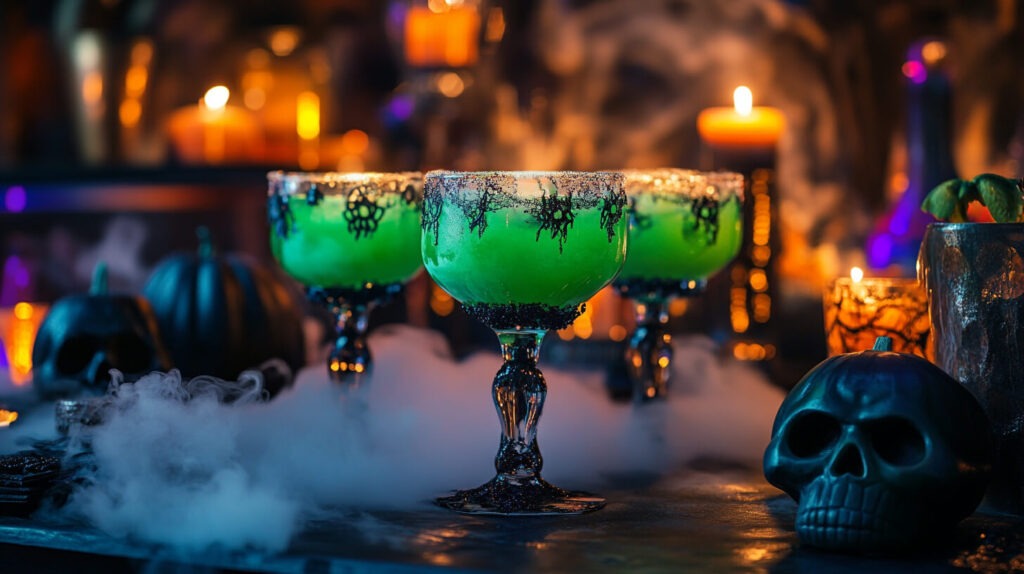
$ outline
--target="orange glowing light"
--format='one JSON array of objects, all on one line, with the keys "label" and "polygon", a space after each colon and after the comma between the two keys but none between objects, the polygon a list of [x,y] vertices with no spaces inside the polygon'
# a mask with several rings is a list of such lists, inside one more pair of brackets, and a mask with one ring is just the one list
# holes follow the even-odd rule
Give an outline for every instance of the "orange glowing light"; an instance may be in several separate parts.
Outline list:
[{"label": "orange glowing light", "polygon": [[488,43],[496,43],[502,40],[506,26],[503,10],[501,7],[494,7],[489,11],[485,31],[485,38]]},{"label": "orange glowing light", "polygon": [[32,351],[37,331],[46,311],[46,306],[24,302],[20,302],[12,308],[0,310],[0,338],[3,342],[9,365],[9,372],[12,383],[16,386],[26,385],[31,381],[32,359]]},{"label": "orange glowing light", "polygon": [[225,108],[230,97],[230,90],[225,86],[219,84],[208,89],[201,100],[207,109],[213,111],[220,111]]},{"label": "orange glowing light", "polygon": [[26,302],[20,302],[15,305],[13,311],[15,318],[21,320],[28,320],[32,318],[34,310],[31,304]]},{"label": "orange glowing light", "polygon": [[130,67],[126,73],[125,80],[125,92],[127,96],[134,98],[140,97],[145,91],[148,80],[148,70],[143,66],[139,65],[135,65]]},{"label": "orange glowing light", "polygon": [[291,54],[297,47],[301,39],[300,31],[297,27],[291,26],[282,26],[274,30],[271,34],[269,40],[269,45],[272,52],[279,57],[285,57]]},{"label": "orange glowing light", "polygon": [[12,423],[18,419],[18,412],[0,409],[0,427],[9,427]]},{"label": "orange glowing light", "polygon": [[455,305],[454,299],[440,287],[435,284],[431,288],[430,306],[433,312],[439,316],[444,317],[449,315],[453,312]]},{"label": "orange glowing light", "polygon": [[864,271],[859,267],[851,267],[850,276],[854,283],[859,283],[863,280],[864,276]]},{"label": "orange glowing light", "polygon": [[121,104],[119,108],[119,118],[122,124],[126,128],[132,128],[138,125],[142,113],[142,109],[140,101],[136,99],[125,99]]},{"label": "orange glowing light", "polygon": [[439,92],[446,97],[451,98],[455,98],[462,94],[465,88],[465,84],[461,77],[456,72],[447,72],[440,75],[437,80],[437,87]]},{"label": "orange glowing light", "polygon": [[95,105],[101,102],[103,94],[103,80],[101,72],[97,71],[90,71],[83,77],[81,90],[82,100],[89,105]]},{"label": "orange glowing light", "polygon": [[767,148],[774,147],[778,141],[784,128],[785,122],[781,111],[776,108],[760,106],[753,106],[753,94],[747,86],[738,86],[733,94],[734,107],[713,107],[701,111],[697,120],[698,131],[702,139],[712,146],[730,148]]},{"label": "orange glowing light", "polygon": [[354,155],[362,155],[366,153],[369,147],[369,137],[367,133],[358,129],[352,129],[344,133],[341,140],[341,146],[344,153]]},{"label": "orange glowing light", "polygon": [[304,91],[297,95],[296,112],[296,128],[298,136],[304,140],[312,140],[317,138],[320,133],[320,98],[315,92],[309,91]]},{"label": "orange glowing light", "polygon": [[478,58],[477,40],[480,28],[480,17],[475,7],[449,4],[443,0],[432,0],[427,7],[411,7],[406,15],[404,35],[406,60],[410,65],[427,67],[436,66],[461,67],[468,66],[476,62]]},{"label": "orange glowing light", "polygon": [[734,108],[737,114],[741,116],[748,117],[752,113],[753,105],[753,98],[752,91],[746,86],[741,85],[736,88],[733,94]]}]

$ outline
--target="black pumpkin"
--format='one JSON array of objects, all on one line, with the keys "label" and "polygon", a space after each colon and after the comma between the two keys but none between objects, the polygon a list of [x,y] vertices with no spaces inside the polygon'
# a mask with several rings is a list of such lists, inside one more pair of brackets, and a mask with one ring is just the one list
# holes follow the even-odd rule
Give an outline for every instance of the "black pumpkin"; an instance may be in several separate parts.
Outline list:
[{"label": "black pumpkin", "polygon": [[109,369],[119,369],[128,381],[155,370],[167,370],[171,364],[158,335],[156,320],[148,302],[143,297],[108,294],[106,266],[101,261],[95,268],[90,293],[65,296],[54,303],[39,329],[33,346],[33,387],[43,397],[48,399],[72,396],[83,392],[97,394],[105,392],[110,381]]},{"label": "black pumpkin", "polygon": [[[208,375],[233,380],[244,370],[251,369],[272,358],[282,359],[295,373],[305,364],[305,355],[301,311],[287,285],[266,267],[244,257],[215,255],[207,230],[198,230],[200,242],[198,252],[172,255],[159,264],[146,283],[143,292],[152,305],[164,341],[175,365],[185,377]],[[271,396],[280,391],[282,386],[268,383],[267,389]]]}]

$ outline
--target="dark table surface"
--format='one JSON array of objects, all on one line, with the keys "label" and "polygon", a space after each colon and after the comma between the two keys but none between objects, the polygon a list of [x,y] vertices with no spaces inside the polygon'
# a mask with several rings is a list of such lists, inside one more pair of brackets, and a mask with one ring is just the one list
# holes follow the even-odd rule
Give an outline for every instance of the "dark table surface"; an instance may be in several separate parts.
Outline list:
[{"label": "dark table surface", "polygon": [[449,513],[425,502],[413,511],[375,512],[337,509],[310,523],[282,554],[268,555],[256,552],[215,552],[185,555],[167,549],[116,539],[82,525],[13,518],[0,518],[0,563],[7,572],[135,571],[156,572],[262,571],[283,572],[424,572],[444,569],[458,571],[569,572],[1017,572],[1024,571],[1024,518],[979,512],[962,523],[952,539],[928,551],[901,557],[860,557],[831,554],[800,547],[792,527],[795,504],[751,470],[692,468],[652,483],[641,476],[622,477],[620,487],[604,493],[610,501],[605,509],[588,515],[547,518],[472,517]]}]

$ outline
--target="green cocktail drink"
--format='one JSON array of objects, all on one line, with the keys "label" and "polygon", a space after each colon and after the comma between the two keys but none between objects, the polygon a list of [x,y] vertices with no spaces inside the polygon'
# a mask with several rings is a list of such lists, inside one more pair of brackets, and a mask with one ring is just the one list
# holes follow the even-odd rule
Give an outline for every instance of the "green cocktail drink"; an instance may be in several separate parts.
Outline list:
[{"label": "green cocktail drink", "polygon": [[422,201],[422,176],[416,173],[303,173],[271,172],[268,176],[269,191],[268,206],[271,251],[284,270],[307,287],[310,296],[328,306],[338,319],[336,346],[328,361],[329,373],[337,380],[354,380],[368,373],[371,358],[365,342],[365,331],[369,313],[373,306],[393,296],[420,269],[422,262],[419,249]]},{"label": "green cocktail drink", "polygon": [[666,306],[673,297],[696,295],[703,290],[708,277],[723,268],[738,254],[742,241],[743,178],[738,174],[726,172],[703,172],[675,169],[631,170],[625,172],[630,218],[630,247],[626,262],[614,285],[619,293],[637,301],[637,326],[625,354],[626,370],[631,381],[634,400],[640,402],[661,398],[666,395],[671,373],[672,348],[666,328],[668,317]]},{"label": "green cocktail drink", "polygon": [[366,284],[392,284],[407,282],[422,266],[419,250],[421,218],[421,183],[417,174],[272,174],[280,182],[271,197],[287,215],[277,221],[271,234],[271,250],[283,269],[303,284],[311,287],[361,289]]},{"label": "green cocktail drink", "polygon": [[627,190],[630,200],[630,249],[618,281],[643,280],[664,280],[677,283],[681,280],[704,280],[722,268],[738,254],[742,241],[742,181],[723,174],[702,174],[674,170],[646,181],[646,176],[627,174]]},{"label": "green cocktail drink", "polygon": [[[500,173],[468,174],[431,172],[428,177],[424,214],[423,262],[434,280],[473,314],[497,330],[508,327],[563,328],[577,316],[579,305],[609,283],[623,265],[626,248],[624,208],[620,179],[608,174],[603,179],[592,173]],[[487,316],[516,314],[517,322],[504,325],[487,320]],[[555,326],[529,314],[564,317]]]},{"label": "green cocktail drink", "polygon": [[600,223],[599,210],[586,210],[576,215],[562,242],[542,235],[538,241],[538,223],[518,205],[485,214],[486,232],[481,235],[469,228],[470,218],[453,204],[453,209],[443,210],[440,216],[438,243],[424,242],[423,258],[436,282],[464,305],[511,304],[533,303],[556,307],[575,306],[603,287],[622,265],[625,249],[624,234],[620,234],[611,245]]},{"label": "green cocktail drink", "polygon": [[467,312],[497,331],[504,362],[493,382],[492,392],[503,430],[495,466],[498,474],[485,485],[436,500],[440,505],[458,512],[525,515],[582,513],[603,507],[603,498],[553,487],[540,477],[542,461],[536,438],[536,428],[548,387],[537,365],[539,346],[546,330],[567,327],[581,312],[580,305],[613,279],[625,260],[627,223],[624,217],[626,200],[621,172],[429,172],[425,181],[422,252],[426,269],[440,286],[462,303]]}]

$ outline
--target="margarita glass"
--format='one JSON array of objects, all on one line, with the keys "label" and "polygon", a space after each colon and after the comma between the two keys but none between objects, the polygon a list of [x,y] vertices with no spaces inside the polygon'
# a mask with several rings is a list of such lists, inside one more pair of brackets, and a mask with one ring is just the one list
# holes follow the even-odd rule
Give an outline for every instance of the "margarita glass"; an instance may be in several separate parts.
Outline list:
[{"label": "margarita glass", "polygon": [[546,330],[566,328],[582,311],[581,305],[614,278],[625,260],[627,222],[623,216],[626,199],[620,172],[449,172],[437,171],[426,174],[423,223],[422,252],[426,269],[438,284],[462,304],[468,313],[497,332],[504,362],[493,381],[492,394],[503,431],[495,463],[497,475],[485,485],[436,500],[441,506],[464,513],[511,514],[575,514],[603,507],[604,499],[586,493],[567,491],[551,485],[540,477],[542,459],[535,434],[548,387],[537,365],[538,351]]},{"label": "margarita glass", "polygon": [[365,341],[369,314],[374,306],[389,301],[422,266],[419,247],[422,201],[422,175],[417,173],[290,173],[277,171],[268,174],[268,206],[271,251],[284,270],[307,287],[308,297],[329,309],[336,319],[336,342],[328,358],[328,375],[337,382],[360,383],[369,373],[372,357]]},{"label": "margarita glass", "polygon": [[630,339],[625,355],[626,367],[636,403],[666,397],[671,371],[672,347],[667,327],[668,317],[667,306],[672,298],[694,296],[703,292],[708,277],[727,265],[738,254],[742,240],[742,225],[743,180],[741,175],[729,172],[701,172],[678,169],[624,171],[629,205],[630,248],[625,264],[614,285],[620,294],[635,301],[637,327]]}]

